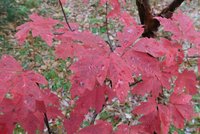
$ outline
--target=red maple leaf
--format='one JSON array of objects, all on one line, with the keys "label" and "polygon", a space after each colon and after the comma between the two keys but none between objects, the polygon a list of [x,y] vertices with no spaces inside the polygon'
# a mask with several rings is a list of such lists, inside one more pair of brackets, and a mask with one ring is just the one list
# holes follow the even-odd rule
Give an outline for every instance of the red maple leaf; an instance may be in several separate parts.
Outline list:
[{"label": "red maple leaf", "polygon": [[67,31],[65,30],[64,34],[60,35],[57,36],[56,39],[61,40],[61,44],[57,45],[56,48],[56,56],[59,58],[65,59],[68,57],[72,57],[70,58],[76,57],[81,58],[85,56],[86,54],[92,52],[90,51],[95,51],[96,55],[98,54],[103,55],[109,52],[109,49],[107,45],[103,39],[98,36],[92,34],[91,32],[87,31],[82,32],[76,31],[70,32],[72,31]]},{"label": "red maple leaf", "polygon": [[[170,124],[170,115],[168,107],[163,105],[159,104],[156,103],[155,98],[151,98],[147,100],[149,101],[148,102],[144,102],[139,106],[134,109],[133,112],[137,114],[143,114],[143,116],[138,120],[143,123],[141,124],[143,125],[146,132],[152,133],[156,132],[157,133],[168,134],[168,132]],[[154,122],[153,124],[151,123]]]},{"label": "red maple leaf", "polygon": [[[78,130],[82,122],[85,117],[85,116],[88,112],[89,109],[92,108],[96,110],[96,113],[99,113],[102,108],[104,103],[105,103],[105,96],[104,96],[106,92],[107,88],[108,87],[103,86],[103,87],[99,85],[100,86],[95,87],[95,89],[91,91],[87,90],[84,94],[81,95],[79,99],[76,103],[76,105],[72,112],[71,111],[70,118],[66,120],[65,121],[65,126],[69,134],[72,134]],[[88,97],[89,96],[91,97]]]},{"label": "red maple leaf", "polygon": [[112,88],[114,92],[116,92],[117,97],[121,100],[119,101],[124,101],[128,94],[129,89],[130,91],[129,83],[133,82],[134,81],[132,77],[132,73],[131,69],[121,57],[114,53],[111,53],[110,58],[110,63],[108,73],[108,77],[112,82]]},{"label": "red maple leaf", "polygon": [[50,46],[52,45],[52,41],[54,36],[52,32],[53,28],[53,27],[60,21],[49,18],[44,18],[35,14],[33,14],[29,16],[32,21],[28,22],[25,23],[20,26],[17,27],[18,33],[17,31],[16,35],[15,35],[20,44],[23,44],[25,40],[29,34],[30,31],[32,31],[33,38],[34,37],[39,36]]},{"label": "red maple leaf", "polygon": [[[17,123],[21,124],[24,129],[28,132],[34,134],[37,129],[43,131],[44,122],[43,121],[43,116],[44,112],[48,114],[50,118],[55,118],[58,116],[62,116],[61,112],[59,109],[59,100],[57,96],[50,93],[50,91],[45,90],[45,92],[39,88],[38,84],[47,84],[46,79],[42,76],[32,71],[24,71],[20,65],[12,56],[4,55],[0,61],[0,80],[1,90],[5,91],[1,96],[2,101],[0,104],[0,111],[3,115],[0,115],[0,124],[3,124],[1,131],[8,132],[12,132],[16,124]],[[4,97],[9,94],[10,97]]]},{"label": "red maple leaf", "polygon": [[161,87],[162,85],[159,81],[158,83],[158,79],[155,77],[144,77],[146,76],[142,77],[142,81],[137,84],[132,90],[132,93],[135,94],[144,95],[150,93],[154,96],[158,96],[160,92],[161,93],[162,92]]},{"label": "red maple leaf", "polygon": [[87,127],[80,130],[81,131],[77,133],[79,134],[111,134],[112,132],[112,125],[109,123],[105,121],[99,120],[97,120],[95,125],[91,125]]},{"label": "red maple leaf", "polygon": [[190,51],[189,49],[189,54],[192,55],[199,54],[200,50],[200,37],[199,39],[200,33],[196,31],[192,21],[189,17],[185,15],[180,10],[176,13],[174,13],[171,19],[168,19],[160,17],[157,18],[164,27],[164,30],[167,31],[171,32],[173,34],[172,39],[178,41],[188,41],[192,43],[194,43]]},{"label": "red maple leaf", "polygon": [[148,55],[148,54],[136,51],[133,49],[131,49],[125,53],[122,58],[129,64],[132,69],[133,74],[135,74],[137,76],[141,74],[146,77],[154,77],[158,79],[162,85],[162,86],[168,88],[166,89],[170,89],[170,84],[169,82],[170,74],[166,73],[162,71],[161,63],[155,58]]},{"label": "red maple leaf", "polygon": [[185,89],[186,87],[185,92],[192,95],[196,93],[197,93],[197,86],[196,88],[197,83],[196,76],[194,72],[193,71],[189,71],[185,70],[183,72],[178,74],[177,77],[175,84],[175,89],[173,90],[177,93],[181,93],[184,91],[184,87]]},{"label": "red maple leaf", "polygon": [[[183,128],[185,119],[188,120],[190,120],[193,115],[193,112],[191,102],[191,96],[183,93],[181,94],[172,93],[172,94],[170,97],[169,102],[167,105],[159,104],[158,105],[154,98],[150,98],[149,97],[148,102],[143,102],[140,106],[136,107],[133,111],[133,113],[138,114],[143,114],[143,116],[138,120],[143,123],[142,124],[147,132],[153,133],[154,132],[161,133],[165,133],[167,134],[169,129],[170,123],[175,125],[175,127],[179,128]],[[151,123],[154,122],[153,124]]]},{"label": "red maple leaf", "polygon": [[[43,84],[47,84],[47,82],[45,78],[39,74],[36,73],[32,71],[23,71],[22,67],[20,65],[15,59],[10,56],[6,55],[4,55],[0,61],[0,82],[4,91],[12,93],[19,92],[25,95],[29,96],[33,96],[36,98],[37,98],[41,95],[39,91],[40,91],[39,87],[38,87],[37,83]],[[3,95],[4,97],[4,94],[1,94],[1,99]],[[29,89],[31,88],[32,90]]]},{"label": "red maple leaf", "polygon": [[129,47],[141,36],[143,32],[143,28],[142,27],[135,24],[131,26],[126,26],[123,30],[123,32],[118,32],[117,34],[117,38],[119,41],[119,46],[121,47],[116,48],[116,50],[115,51],[120,54],[123,54],[124,53],[126,49],[130,49]]},{"label": "red maple leaf", "polygon": [[[5,98],[0,105],[1,111],[3,113],[0,117],[0,123],[5,125],[3,126],[9,130],[8,132],[12,132],[15,127],[16,123],[19,123],[27,132],[31,134],[35,134],[36,130],[43,130],[43,118],[42,114],[36,114],[36,112],[31,111],[28,107],[27,109],[27,104],[26,104],[23,102],[28,100],[24,100],[23,96],[20,95],[16,93],[12,99],[9,99]],[[3,131],[1,130],[0,130],[1,133]]]},{"label": "red maple leaf", "polygon": [[184,123],[185,119],[188,120],[190,120],[194,114],[193,111],[193,107],[190,101],[191,101],[192,97],[191,95],[183,94],[185,93],[179,94],[173,93],[170,97],[170,103],[169,105],[170,115],[172,122],[175,126],[175,127],[179,128],[183,128],[184,127]]},{"label": "red maple leaf", "polygon": [[117,127],[117,131],[114,132],[114,134],[151,134],[149,133],[144,130],[144,126],[140,125],[134,126],[130,126],[126,124],[122,124]]},{"label": "red maple leaf", "polygon": [[[77,62],[73,64],[73,65],[69,68],[73,70],[74,74],[71,79],[72,81],[72,91],[75,90],[80,94],[84,93],[86,89],[93,90],[95,86],[96,82],[97,82],[102,85],[105,79],[106,79],[108,67],[109,65],[109,59],[105,56],[96,54],[96,52],[91,51],[91,52],[84,56],[85,57],[81,59]],[[74,96],[73,93],[72,96]],[[86,72],[88,73],[85,73]]]}]

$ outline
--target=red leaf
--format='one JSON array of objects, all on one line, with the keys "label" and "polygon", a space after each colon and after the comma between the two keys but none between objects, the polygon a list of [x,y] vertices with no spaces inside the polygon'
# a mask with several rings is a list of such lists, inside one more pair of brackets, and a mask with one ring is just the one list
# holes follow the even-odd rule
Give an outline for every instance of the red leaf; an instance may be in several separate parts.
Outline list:
[{"label": "red leaf", "polygon": [[127,47],[129,47],[141,36],[143,32],[143,28],[141,26],[135,25],[131,25],[133,26],[126,26],[123,30],[123,32],[118,32],[117,34],[117,38],[119,41],[120,48],[119,46],[116,50],[117,53],[122,54],[123,54],[126,49],[131,49]]},{"label": "red leaf", "polygon": [[[133,25],[138,28],[142,26],[137,25],[137,23],[133,17],[127,12],[125,11],[121,11],[119,18],[122,23],[127,27],[131,26],[132,25]],[[140,30],[143,31],[143,29]]]},{"label": "red leaf", "polygon": [[160,125],[161,129],[161,133],[164,134],[168,134],[170,125],[170,112],[168,107],[164,105],[158,105],[158,114],[161,124]]},{"label": "red leaf", "polygon": [[[66,29],[64,33],[65,34],[59,35],[55,38],[61,40],[62,44],[65,44],[65,47],[66,46],[73,45],[75,50],[78,50],[73,52],[75,52],[75,56],[80,58],[84,56],[85,54],[90,53],[80,50],[79,50],[74,47],[78,47],[81,48],[77,45],[81,45],[84,49],[91,51],[95,51],[97,56],[97,54],[104,54],[110,52],[108,45],[105,42],[102,38],[98,36],[93,34],[89,31],[85,31],[81,32],[77,31],[70,32],[72,31],[66,31]],[[66,44],[64,43],[68,43]]]},{"label": "red leaf", "polygon": [[47,114],[49,119],[57,118],[58,117],[63,117],[64,119],[64,115],[63,115],[61,110],[60,107],[60,101],[57,95],[53,93],[52,93],[50,89],[46,89],[41,91],[42,92],[42,96],[41,96],[40,100],[44,101],[46,111],[46,115]]},{"label": "red leaf", "polygon": [[[59,104],[58,97],[51,94],[50,91],[45,91],[45,93],[39,88],[38,84],[47,84],[47,82],[43,76],[32,71],[24,71],[17,61],[12,57],[5,54],[0,61],[0,87],[5,91],[3,95],[1,95],[1,99],[4,98],[3,100],[0,104],[0,112],[2,113],[0,116],[0,124],[3,124],[2,128],[4,132],[7,131],[12,133],[16,123],[19,123],[28,133],[33,134],[38,130],[44,131],[43,130],[44,123],[43,118],[43,113],[46,112],[51,119],[58,116],[63,116],[59,110]],[[6,93],[10,93],[10,98],[5,98],[4,97]]]},{"label": "red leaf", "polygon": [[138,114],[142,114],[146,115],[152,112],[156,112],[157,111],[156,108],[157,105],[155,101],[155,98],[150,98],[149,97],[148,102],[142,102],[141,105],[137,106],[133,111],[133,113]]},{"label": "red leaf", "polygon": [[6,127],[7,128],[8,128],[11,133],[15,127],[16,123],[17,123],[21,124],[24,129],[27,130],[28,133],[33,134],[35,133],[37,129],[39,130],[43,130],[43,120],[42,116],[35,115],[34,112],[33,112],[29,110],[24,102],[25,101],[23,97],[23,96],[15,94],[14,98],[12,99],[4,99],[0,105],[1,111],[4,114],[0,116],[0,123],[4,123]]},{"label": "red leaf", "polygon": [[[181,41],[188,41],[194,44],[194,45],[191,51],[189,49],[189,54],[192,55],[198,54],[198,51],[200,51],[200,41],[199,37],[200,33],[196,31],[192,21],[189,17],[185,15],[179,10],[177,13],[174,13],[172,19],[168,19],[159,17],[157,18],[164,27],[164,30],[168,31],[172,33],[173,33],[172,39],[174,40]],[[197,51],[194,50],[196,49]]]},{"label": "red leaf", "polygon": [[135,51],[136,50],[131,49],[123,55],[123,59],[127,62],[126,63],[130,64],[131,69],[132,67],[132,72],[136,75],[142,74],[142,76],[149,77],[157,78],[162,84],[162,86],[168,88],[166,89],[170,89],[170,85],[169,81],[170,75],[168,73],[162,72],[162,69],[159,61],[156,59],[144,53]]},{"label": "red leaf", "polygon": [[[93,90],[95,86],[96,82],[97,82],[102,85],[105,79],[106,79],[108,67],[109,65],[109,60],[106,56],[98,55],[94,52],[92,52],[85,55],[85,57],[81,59],[77,62],[73,64],[73,65],[69,68],[73,70],[74,74],[71,79],[72,81],[72,89],[70,90],[77,90],[73,93],[77,92],[79,94],[77,95],[84,93],[86,89]],[[77,94],[72,94],[72,96],[75,96]]]},{"label": "red leaf", "polygon": [[[0,72],[4,72],[0,74],[0,77],[3,78],[0,82],[5,83],[2,85],[6,85],[3,87],[7,89],[7,93],[9,91],[14,94],[15,92],[20,93],[24,95],[30,96],[34,96],[35,98],[39,98],[41,95],[40,90],[37,84],[39,83],[44,84],[48,83],[47,82],[44,77],[39,74],[36,73],[31,71],[24,71],[18,72],[20,71],[14,71],[14,69],[11,73],[11,71],[1,70],[0,68]],[[5,76],[7,73],[7,76],[13,76],[8,78],[4,77],[3,79],[4,74]],[[32,90],[29,89],[31,88]]]},{"label": "red leaf", "polygon": [[124,101],[128,94],[129,89],[130,91],[129,83],[134,81],[132,77],[132,73],[130,67],[125,63],[121,57],[116,54],[112,53],[111,52],[110,59],[110,64],[108,74],[108,78],[110,78],[112,82],[112,88],[114,92],[115,90],[117,97],[121,100],[119,101]]},{"label": "red leaf", "polygon": [[192,97],[190,95],[184,94],[179,94],[173,93],[170,97],[170,102],[171,104],[169,105],[171,118],[173,123],[175,126],[175,127],[179,128],[183,128],[184,126],[184,120],[187,119],[185,120],[190,120],[191,118],[194,114],[193,112],[193,108],[190,101]]},{"label": "red leaf", "polygon": [[149,38],[144,38],[140,39],[133,47],[133,51],[134,50],[150,54],[151,55],[154,57],[160,57],[165,55],[166,51],[162,45],[155,39]]},{"label": "red leaf", "polygon": [[45,101],[42,101],[36,100],[36,108],[39,112],[44,113],[46,113],[46,108],[44,102]]},{"label": "red leaf", "polygon": [[[145,130],[150,133],[156,132],[159,133],[168,134],[168,132],[170,124],[170,113],[168,107],[163,105],[159,104],[156,103],[155,98],[150,98],[148,101],[143,103],[139,106],[134,109],[133,112],[137,114],[143,114],[143,116],[138,120],[142,122],[142,126],[143,125]],[[152,125],[152,121],[154,122]]]},{"label": "red leaf", "polygon": [[75,44],[71,42],[67,41],[68,42],[62,42],[61,44],[57,45],[55,49],[55,53],[58,59],[59,58],[60,58],[64,60],[68,58],[69,57],[73,58],[74,57],[85,53],[83,52],[85,51],[83,47],[83,46],[76,44]]},{"label": "red leaf", "polygon": [[149,133],[144,130],[144,126],[140,125],[134,126],[129,126],[125,124],[122,124],[118,126],[117,129],[117,131],[113,134],[151,134]]},{"label": "red leaf", "polygon": [[189,71],[185,70],[183,72],[178,74],[175,84],[175,89],[174,89],[176,93],[182,93],[185,87],[186,89],[186,93],[192,94],[192,95],[197,93],[197,89],[196,84],[197,86],[196,76],[194,72],[193,71]]},{"label": "red leaf", "polygon": [[104,121],[98,120],[96,124],[95,125],[91,125],[88,127],[81,129],[79,133],[78,131],[78,134],[111,134],[112,132],[112,125],[109,123]]},{"label": "red leaf", "polygon": [[89,91],[90,90],[85,91],[85,93],[81,95],[79,99],[76,103],[76,105],[72,112],[71,111],[70,118],[65,121],[65,125],[68,133],[71,134],[72,134],[78,130],[82,122],[85,117],[85,114],[87,114],[89,109],[92,108],[94,108],[96,111],[96,113],[99,113],[102,108],[104,103],[105,103],[105,96],[104,96],[106,92],[104,92],[108,89],[105,86],[101,87],[102,86],[98,86],[93,89],[95,90]]},{"label": "red leaf", "polygon": [[52,45],[52,41],[54,36],[52,32],[53,26],[54,26],[59,22],[56,20],[54,20],[50,18],[45,18],[41,17],[36,14],[33,14],[29,16],[32,21],[28,22],[17,27],[18,33],[17,31],[16,35],[15,35],[20,44],[23,44],[28,35],[31,30],[32,32],[33,37],[39,36],[50,46]]},{"label": "red leaf", "polygon": [[142,79],[142,82],[140,82],[132,89],[132,93],[135,94],[144,95],[150,93],[152,93],[153,96],[158,96],[159,94],[159,92],[160,94],[162,90],[161,89],[161,84],[156,77],[145,77],[145,75]]}]

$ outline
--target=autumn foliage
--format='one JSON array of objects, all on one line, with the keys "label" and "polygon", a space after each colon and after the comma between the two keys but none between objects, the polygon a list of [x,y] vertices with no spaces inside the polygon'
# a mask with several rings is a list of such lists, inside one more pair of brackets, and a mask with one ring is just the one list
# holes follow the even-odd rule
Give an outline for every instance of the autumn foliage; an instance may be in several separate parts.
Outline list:
[{"label": "autumn foliage", "polygon": [[[82,31],[78,30],[78,24],[72,24],[73,31],[69,30],[66,24],[58,20],[42,17],[37,14],[30,15],[30,21],[23,24],[17,28],[16,38],[22,46],[31,31],[33,37],[41,37],[49,47],[55,47],[55,53],[56,57],[64,60],[70,57],[74,61],[70,68],[73,72],[70,78],[72,85],[70,91],[72,100],[76,98],[75,105],[68,118],[61,112],[59,98],[48,89],[41,89],[41,85],[47,84],[46,79],[41,75],[33,71],[23,69],[19,63],[12,57],[8,55],[2,56],[0,62],[0,134],[11,134],[17,122],[30,134],[35,134],[37,130],[42,132],[45,126],[44,119],[46,114],[49,119],[61,118],[67,134],[112,134],[110,133],[119,134],[167,134],[171,124],[178,128],[183,128],[185,121],[191,120],[194,115],[193,106],[191,102],[192,96],[197,93],[197,85],[198,83],[195,72],[180,65],[184,64],[186,56],[199,56],[200,48],[200,32],[196,31],[191,19],[180,10],[173,14],[172,18],[155,17],[165,30],[171,33],[171,38],[153,38],[141,37],[144,31],[144,27],[138,24],[132,16],[127,12],[121,9],[118,0],[111,0],[108,4],[113,8],[107,15],[107,19],[118,19],[123,25],[123,29],[116,34],[117,46],[112,47],[99,36],[92,34],[89,30]],[[97,116],[101,112],[103,107],[109,103],[112,103],[112,98],[118,98],[121,104],[127,101],[128,96],[146,96],[146,101],[142,102],[137,106],[132,109],[132,115],[139,117],[139,124],[120,124],[115,129],[109,121],[96,119],[90,126],[83,128],[80,127],[86,115],[92,108]],[[186,52],[183,48],[185,41],[191,44]],[[101,0],[99,7],[107,4],[105,0]],[[60,43],[54,46],[52,42],[57,39]],[[200,67],[200,59],[198,59],[198,70]],[[54,27],[59,24],[63,27]]]}]

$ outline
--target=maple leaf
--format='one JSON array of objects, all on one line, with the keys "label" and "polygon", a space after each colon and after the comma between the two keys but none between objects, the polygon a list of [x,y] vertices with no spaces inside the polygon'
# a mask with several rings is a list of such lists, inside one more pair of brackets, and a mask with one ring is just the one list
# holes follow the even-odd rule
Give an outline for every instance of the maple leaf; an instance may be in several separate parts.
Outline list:
[{"label": "maple leaf", "polygon": [[[0,84],[4,85],[3,90],[10,91],[11,93],[20,92],[28,96],[30,95],[36,97],[37,99],[40,95],[40,92],[37,91],[40,90],[37,84],[38,83],[43,84],[47,84],[47,82],[45,78],[39,74],[36,73],[32,71],[23,71],[22,67],[20,65],[15,59],[10,56],[6,55],[4,55],[0,61]],[[4,96],[4,94],[2,94],[1,97]],[[32,90],[29,89],[31,88]]]},{"label": "maple leaf", "polygon": [[151,55],[154,57],[160,57],[164,55],[165,55],[165,50],[163,46],[155,39],[149,38],[143,38],[141,39],[134,45],[132,49],[138,51],[150,54]]},{"label": "maple leaf", "polygon": [[68,58],[69,57],[71,57],[72,58],[82,54],[86,51],[85,50],[83,46],[75,44],[75,43],[68,41],[67,42],[63,42],[55,47],[55,53],[57,58],[60,58],[64,60]]},{"label": "maple leaf", "polygon": [[117,128],[117,132],[116,130],[114,134],[142,134],[140,133],[145,134],[151,134],[149,133],[144,130],[144,126],[140,125],[135,126],[131,126],[124,124],[119,125]]},{"label": "maple leaf", "polygon": [[116,50],[115,51],[120,54],[124,54],[122,53],[129,47],[141,36],[143,32],[143,28],[141,26],[135,25],[131,25],[133,26],[126,26],[123,30],[122,32],[118,32],[117,34],[117,38],[119,41],[119,43],[120,47],[116,48]]},{"label": "maple leaf", "polygon": [[112,125],[109,123],[105,121],[99,120],[97,120],[95,125],[91,125],[85,128],[81,129],[78,133],[79,134],[111,134],[112,132]]},{"label": "maple leaf", "polygon": [[184,57],[184,55],[182,51],[179,51],[182,49],[180,45],[169,40],[164,38],[160,38],[160,41],[156,40],[157,39],[147,38],[142,38],[134,45],[132,49],[138,51],[142,52],[147,53],[154,57],[161,57],[165,56],[165,60],[164,61],[165,65],[169,67],[169,66],[176,65],[178,63],[182,62],[182,60]]},{"label": "maple leaf", "polygon": [[183,128],[184,127],[184,123],[185,119],[188,120],[190,120],[194,114],[193,111],[193,107],[190,101],[191,101],[192,97],[191,95],[183,94],[185,93],[179,94],[173,93],[170,97],[170,103],[169,105],[170,115],[172,122],[175,126],[175,127],[179,128]]},{"label": "maple leaf", "polygon": [[[58,96],[56,94],[52,93],[50,89],[46,89],[41,91],[42,93],[42,97],[41,95],[40,100],[36,100],[34,101],[39,101],[41,102],[42,100],[43,105],[40,105],[40,109],[44,109],[45,106],[46,112],[42,111],[44,112],[40,111],[41,113],[45,113],[47,114],[49,119],[54,119],[58,117],[60,117],[64,118],[64,116],[61,111],[60,106],[60,102]],[[38,109],[36,108],[36,110],[40,110]]]},{"label": "maple leaf", "polygon": [[137,76],[139,76],[141,74],[146,77],[156,77],[162,84],[162,86],[168,88],[166,89],[170,89],[170,86],[169,79],[171,75],[167,73],[163,72],[159,61],[155,58],[148,55],[148,54],[136,51],[133,49],[131,49],[125,53],[122,58],[124,59],[127,64],[129,64],[132,69],[133,74]]},{"label": "maple leaf", "polygon": [[[118,16],[119,19],[125,26],[126,27],[133,25],[137,26],[138,28],[138,26],[141,27],[141,26],[138,25],[136,21],[135,22],[135,18],[134,18],[126,11],[121,11],[120,14],[120,16]],[[142,29],[141,29],[142,31],[144,30]]]},{"label": "maple leaf", "polygon": [[65,59],[68,57],[72,57],[70,58],[76,57],[81,58],[85,56],[86,54],[92,52],[90,51],[95,51],[96,54],[94,55],[100,54],[98,55],[103,55],[109,52],[110,51],[107,45],[104,40],[88,31],[81,32],[77,31],[72,31],[74,32],[69,31],[65,31],[65,33],[56,37],[56,39],[61,40],[61,44],[57,45],[56,48],[56,56],[59,58]]},{"label": "maple leaf", "polygon": [[[195,54],[195,53],[200,51],[200,38],[199,40],[200,33],[196,31],[192,21],[189,17],[185,15],[180,10],[176,13],[174,13],[171,19],[161,18],[163,17],[157,17],[157,18],[164,27],[164,30],[167,31],[171,32],[173,34],[172,38],[173,40],[182,41],[188,41],[194,44],[192,49],[190,53],[191,54]],[[194,52],[193,53],[192,50],[194,51],[194,47],[195,48],[198,50]]]},{"label": "maple leaf", "polygon": [[121,100],[119,101],[124,101],[128,94],[129,89],[130,91],[129,83],[134,81],[132,77],[132,73],[131,69],[125,62],[121,57],[114,53],[111,53],[110,56],[110,63],[108,73],[108,77],[112,82],[112,88],[114,92],[116,92],[117,97]]},{"label": "maple leaf", "polygon": [[58,25],[58,20],[56,20],[49,18],[44,18],[35,14],[33,14],[28,17],[33,21],[27,22],[17,27],[18,32],[17,32],[15,36],[17,40],[18,40],[20,44],[23,44],[28,35],[31,30],[32,32],[33,37],[39,36],[50,46],[52,46],[52,41],[54,36],[52,32],[53,28],[57,23]]},{"label": "maple leaf", "polygon": [[154,96],[158,96],[159,94],[159,92],[160,94],[162,90],[161,89],[162,84],[159,82],[158,83],[158,79],[155,77],[144,77],[146,76],[142,77],[142,81],[138,83],[134,88],[133,86],[132,93],[135,94],[144,95],[150,93]]},{"label": "maple leaf", "polygon": [[[43,124],[43,119],[41,115],[37,115],[33,112],[28,109],[26,104],[23,102],[27,100],[22,100],[24,99],[23,96],[19,95],[20,94],[15,94],[13,98],[11,99],[9,99],[5,98],[0,105],[1,111],[4,114],[0,116],[0,123],[4,124],[5,125],[4,127],[10,130],[8,131],[12,133],[12,132],[15,127],[16,123],[20,123],[25,130],[27,130],[27,132],[31,134],[35,134],[36,130],[43,130],[44,126],[40,124]],[[0,131],[2,132],[1,129]]]},{"label": "maple leaf", "polygon": [[[155,132],[160,133],[165,133],[167,134],[169,129],[170,123],[174,124],[176,128],[183,128],[184,126],[184,119],[189,120],[190,120],[193,115],[193,113],[192,106],[190,102],[191,98],[191,95],[183,94],[185,93],[180,94],[172,93],[171,97],[170,95],[169,104],[167,105],[157,104],[155,100],[155,98],[150,98],[149,97],[148,102],[143,102],[140,106],[136,107],[133,111],[133,113],[138,114],[143,114],[143,115],[139,120],[145,128],[146,131],[151,133],[155,131]],[[152,124],[152,121],[154,121],[154,124]]]},{"label": "maple leaf", "polygon": [[[155,98],[150,98],[149,97],[148,102],[143,102],[140,106],[136,107],[133,111],[133,113],[139,114],[143,114],[143,116],[138,120],[143,123],[141,124],[143,125],[145,130],[150,133],[156,132],[157,133],[168,134],[168,132],[170,124],[170,113],[168,107],[163,105],[159,104],[156,103]],[[151,123],[154,122],[153,124]]]},{"label": "maple leaf", "polygon": [[183,72],[178,74],[177,77],[175,84],[174,92],[175,91],[177,93],[182,93],[184,89],[185,88],[187,89],[185,89],[186,91],[185,92],[192,95],[197,93],[197,89],[196,84],[197,86],[196,76],[194,72],[192,71],[184,70]]},{"label": "maple leaf", "polygon": [[[94,90],[90,91],[89,90],[85,91],[85,93],[81,95],[79,99],[76,103],[76,105],[72,112],[71,111],[70,118],[65,121],[65,126],[69,134],[72,134],[78,130],[82,122],[85,117],[85,114],[87,114],[89,109],[92,108],[94,108],[96,111],[96,113],[99,113],[102,108],[104,103],[105,103],[105,92],[107,89],[104,85],[103,87],[99,85]],[[91,97],[88,97],[89,96]]]},{"label": "maple leaf", "polygon": [[[74,73],[71,78],[72,82],[72,86],[71,91],[73,91],[75,90],[81,94],[87,89],[92,90],[94,89],[96,82],[97,82],[102,85],[105,79],[106,79],[108,67],[109,65],[109,59],[106,57],[105,56],[96,54],[96,52],[91,52],[86,54],[84,58],[81,59],[77,62],[73,64],[70,68]],[[72,92],[72,96],[74,96],[73,94]],[[85,73],[86,72],[88,73]]]},{"label": "maple leaf", "polygon": [[[10,92],[11,94],[20,93],[24,95],[26,99],[30,99],[31,100],[33,98],[39,99],[41,96],[42,95],[38,86],[37,83],[41,83],[46,84],[46,80],[40,75],[35,73],[35,72],[30,71],[20,72],[15,71],[9,72],[4,70],[0,70],[0,72],[3,71],[9,75],[10,74],[15,74],[14,76],[7,80],[4,79],[2,82],[4,83],[4,82],[6,83],[4,88],[7,89],[7,92]],[[30,109],[34,109],[34,105],[35,105],[34,101],[28,101]],[[5,74],[1,73],[0,76],[4,75]],[[7,59],[9,60],[8,57]],[[30,89],[31,87],[31,91]]]},{"label": "maple leaf", "polygon": [[[17,123],[21,124],[24,129],[30,134],[34,134],[36,130],[43,130],[44,123],[43,120],[43,116],[44,112],[48,114],[50,118],[63,117],[62,113],[59,109],[59,100],[57,96],[52,94],[49,90],[42,91],[37,84],[47,84],[46,79],[42,76],[32,71],[24,71],[18,62],[12,57],[7,55],[3,55],[0,61],[0,83],[1,87],[4,91],[4,94],[1,94],[2,101],[0,104],[0,111],[3,115],[0,115],[0,124],[3,124],[2,131],[12,132],[15,127],[16,122]],[[11,97],[9,98],[4,96],[9,93]]]},{"label": "maple leaf", "polygon": [[167,39],[163,38],[161,38],[159,43],[163,46],[165,54],[165,60],[164,62],[165,66],[169,67],[172,66],[179,64],[181,64],[183,61],[184,55],[183,51],[179,51],[182,49],[182,46],[179,44],[175,42],[173,42]]}]

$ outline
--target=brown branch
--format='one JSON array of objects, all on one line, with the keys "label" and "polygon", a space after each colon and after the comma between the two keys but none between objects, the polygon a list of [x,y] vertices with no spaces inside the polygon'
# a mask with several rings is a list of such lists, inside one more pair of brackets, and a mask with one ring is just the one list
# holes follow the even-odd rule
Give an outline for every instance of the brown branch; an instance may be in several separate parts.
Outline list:
[{"label": "brown branch", "polygon": [[153,18],[151,12],[150,5],[149,4],[149,0],[136,0],[136,4],[138,8],[139,15],[141,23],[142,24],[146,24],[148,20]]},{"label": "brown branch", "polygon": [[144,31],[142,36],[145,37],[153,37],[155,36],[154,31],[158,31],[157,30],[160,24],[159,25],[159,21],[153,18],[154,17],[151,12],[151,8],[149,2],[149,0],[136,0],[136,6],[137,4],[140,20],[142,25],[144,25]]},{"label": "brown branch", "polygon": [[[144,37],[155,37],[155,33],[158,29],[158,28],[160,25],[159,21],[156,19],[154,19],[154,17],[151,12],[151,8],[149,2],[149,0],[136,0],[136,6],[137,4],[140,20],[142,25],[144,25],[144,31],[142,35]],[[181,5],[184,0],[174,0],[170,5],[165,8],[157,15],[155,16],[159,16],[167,18],[171,18],[175,10]]]},{"label": "brown branch", "polygon": [[175,10],[182,4],[184,0],[174,0],[170,5],[161,11],[161,13],[157,16],[159,16],[166,18],[171,18]]}]

